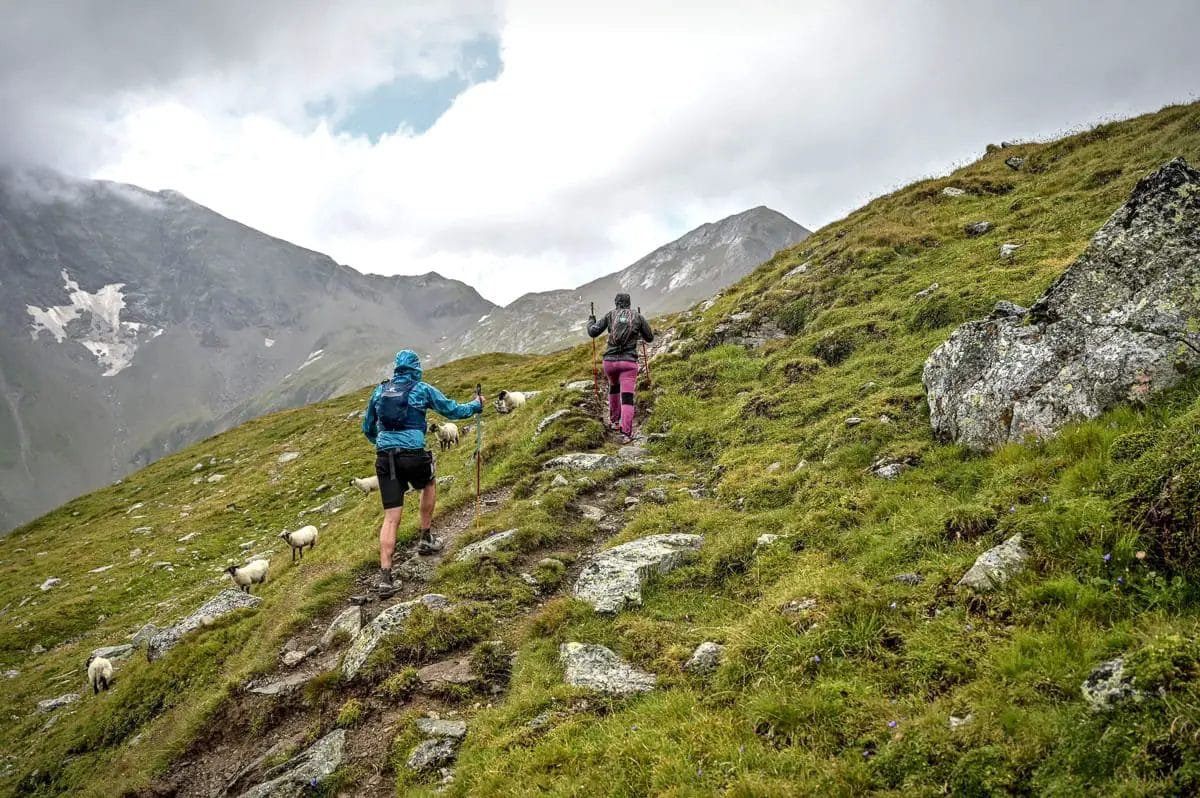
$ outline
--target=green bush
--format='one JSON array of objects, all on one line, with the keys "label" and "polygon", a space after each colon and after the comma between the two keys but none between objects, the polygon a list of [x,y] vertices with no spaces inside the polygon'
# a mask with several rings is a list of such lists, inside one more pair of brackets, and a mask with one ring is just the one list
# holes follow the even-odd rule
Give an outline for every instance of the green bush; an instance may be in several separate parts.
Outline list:
[{"label": "green bush", "polygon": [[351,698],[345,702],[339,711],[335,724],[338,728],[350,728],[358,723],[363,713],[363,706],[361,701],[355,698]]},{"label": "green bush", "polygon": [[416,668],[409,666],[387,678],[379,688],[379,693],[393,702],[405,699],[415,691],[420,682]]},{"label": "green bush", "polygon": [[969,503],[957,505],[949,510],[943,522],[943,527],[947,538],[957,541],[973,541],[991,532],[997,525],[999,517],[996,511],[983,505]]},{"label": "green bush", "polygon": [[967,798],[990,798],[1002,796],[1008,796],[1019,793],[1020,780],[1017,772],[1004,749],[998,746],[984,746],[967,752],[961,757],[952,772],[948,785],[950,794]]},{"label": "green bush", "polygon": [[472,670],[481,683],[489,687],[506,685],[511,672],[512,664],[510,655],[503,643],[496,641],[489,641],[478,644],[471,653],[470,661]]},{"label": "green bush", "polygon": [[1118,436],[1112,443],[1109,452],[1110,458],[1116,462],[1129,462],[1135,460],[1156,444],[1158,436],[1154,431],[1142,430]]}]

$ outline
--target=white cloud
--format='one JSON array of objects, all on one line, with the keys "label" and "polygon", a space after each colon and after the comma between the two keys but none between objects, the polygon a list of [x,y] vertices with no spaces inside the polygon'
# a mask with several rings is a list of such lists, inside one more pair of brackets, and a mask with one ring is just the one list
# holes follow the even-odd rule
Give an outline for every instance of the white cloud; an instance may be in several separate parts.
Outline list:
[{"label": "white cloud", "polygon": [[[93,174],[157,188],[173,188],[234,218],[369,272],[416,273],[432,270],[468,281],[493,300],[506,301],[525,291],[571,286],[626,264],[695,225],[762,203],[811,227],[830,221],[878,193],[975,155],[990,141],[1055,133],[1073,124],[1143,110],[1189,96],[1200,55],[1186,40],[1200,13],[1193,2],[1161,2],[1142,9],[1106,0],[1081,14],[1071,2],[908,3],[765,0],[719,3],[616,2],[587,11],[578,3],[514,0],[498,18],[486,8],[382,24],[359,2],[331,18],[299,15],[283,32],[262,37],[216,79],[211,70],[196,70],[151,93],[139,92],[106,129],[117,146]],[[376,141],[331,132],[330,124],[302,116],[306,104],[325,96],[349,97],[393,76],[401,62],[409,72],[449,70],[458,46],[498,23],[504,67],[497,80],[470,87],[432,128],[420,135],[401,132]],[[388,41],[403,29],[407,50],[425,55],[407,59]]]}]

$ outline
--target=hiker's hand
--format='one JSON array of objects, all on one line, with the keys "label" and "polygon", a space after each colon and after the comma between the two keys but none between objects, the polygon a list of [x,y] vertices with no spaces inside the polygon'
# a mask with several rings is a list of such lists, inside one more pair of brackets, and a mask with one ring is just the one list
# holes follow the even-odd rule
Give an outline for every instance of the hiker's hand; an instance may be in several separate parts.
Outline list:
[{"label": "hiker's hand", "polygon": [[477,398],[480,404],[478,413],[481,414],[486,403],[486,399],[482,393],[479,393],[476,398]]},{"label": "hiker's hand", "polygon": [[595,324],[597,320],[595,316],[591,315],[588,319],[588,323],[593,325]]}]

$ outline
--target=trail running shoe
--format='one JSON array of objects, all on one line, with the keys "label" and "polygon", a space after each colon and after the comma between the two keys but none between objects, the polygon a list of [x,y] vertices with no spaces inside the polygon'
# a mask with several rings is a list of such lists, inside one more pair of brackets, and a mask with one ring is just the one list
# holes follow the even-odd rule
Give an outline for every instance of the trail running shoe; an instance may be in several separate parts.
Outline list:
[{"label": "trail running shoe", "polygon": [[391,569],[385,569],[381,568],[379,578],[377,584],[377,591],[381,599],[386,599],[392,597],[396,592],[396,588],[393,581],[393,577]]},{"label": "trail running shoe", "polygon": [[420,535],[417,545],[417,550],[419,554],[427,555],[436,553],[441,551],[444,545],[442,540],[433,534],[431,530],[423,530]]}]

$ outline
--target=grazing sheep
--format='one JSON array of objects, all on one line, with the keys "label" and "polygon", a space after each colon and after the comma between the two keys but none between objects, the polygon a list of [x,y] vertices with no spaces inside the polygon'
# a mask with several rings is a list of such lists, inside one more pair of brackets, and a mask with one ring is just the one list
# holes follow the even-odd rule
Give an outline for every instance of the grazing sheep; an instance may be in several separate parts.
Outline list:
[{"label": "grazing sheep", "polygon": [[113,672],[112,664],[109,659],[92,655],[87,659],[87,670],[89,682],[93,688],[94,694],[98,694],[101,690],[107,690],[112,682]]},{"label": "grazing sheep", "polygon": [[269,562],[264,559],[256,559],[241,567],[231,566],[224,571],[229,575],[243,592],[250,593],[250,585],[255,584],[264,584],[268,582],[268,576]]},{"label": "grazing sheep", "polygon": [[285,530],[278,536],[288,543],[292,551],[292,560],[293,564],[299,554],[299,559],[303,559],[303,551],[306,546],[311,550],[317,544],[318,536],[318,530],[316,526],[308,525],[294,531]]},{"label": "grazing sheep", "polygon": [[428,432],[436,435],[439,441],[440,449],[444,451],[455,446],[459,443],[460,436],[458,426],[449,422],[441,424],[434,422],[430,422]]},{"label": "grazing sheep", "polygon": [[367,494],[379,488],[378,475],[365,478],[351,478],[351,484],[365,494]]},{"label": "grazing sheep", "polygon": [[527,398],[525,393],[512,391],[506,391],[502,390],[497,394],[496,407],[499,413],[505,414],[513,411],[525,405]]}]

